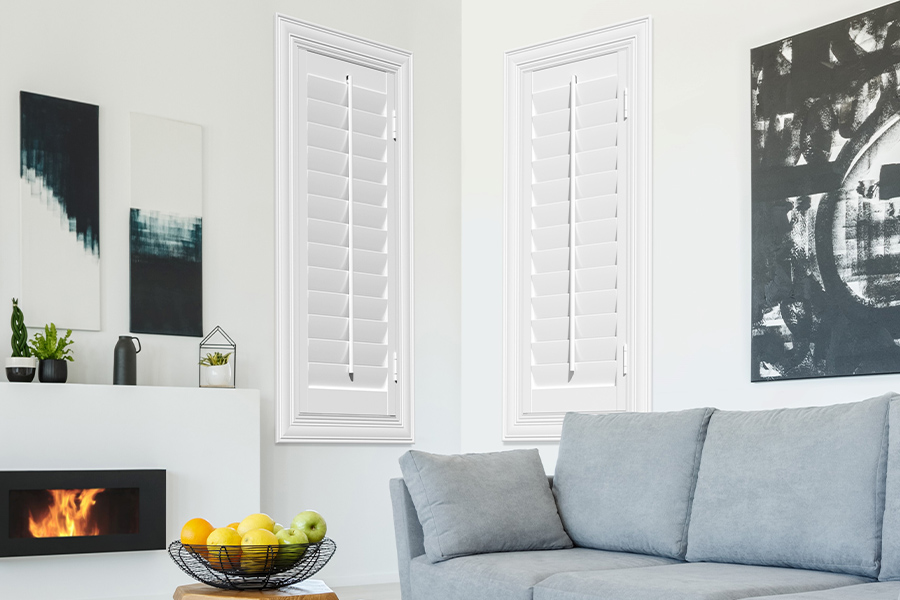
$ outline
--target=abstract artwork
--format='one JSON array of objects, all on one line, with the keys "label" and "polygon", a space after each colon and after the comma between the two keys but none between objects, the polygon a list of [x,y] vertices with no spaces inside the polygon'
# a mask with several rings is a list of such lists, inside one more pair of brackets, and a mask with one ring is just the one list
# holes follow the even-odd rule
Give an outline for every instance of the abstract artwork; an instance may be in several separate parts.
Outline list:
[{"label": "abstract artwork", "polygon": [[52,322],[61,328],[100,330],[100,267],[98,106],[26,92],[20,92],[20,208],[22,267],[21,301],[28,319],[27,326],[40,326]]},{"label": "abstract artwork", "polygon": [[130,215],[130,332],[202,337],[202,131],[200,126],[147,115],[132,113],[131,118],[131,184],[132,206]]},{"label": "abstract artwork", "polygon": [[752,157],[752,326],[751,379],[755,381],[900,372],[900,93],[900,2],[754,49],[751,53],[752,73],[751,121]]}]

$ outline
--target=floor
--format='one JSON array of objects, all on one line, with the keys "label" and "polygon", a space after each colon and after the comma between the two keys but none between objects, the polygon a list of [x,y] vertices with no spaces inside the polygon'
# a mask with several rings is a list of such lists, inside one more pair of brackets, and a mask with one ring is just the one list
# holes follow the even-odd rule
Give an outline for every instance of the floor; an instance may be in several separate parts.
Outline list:
[{"label": "floor", "polygon": [[386,584],[346,587],[340,587],[332,588],[340,600],[400,600],[400,587],[399,583],[390,583]]}]

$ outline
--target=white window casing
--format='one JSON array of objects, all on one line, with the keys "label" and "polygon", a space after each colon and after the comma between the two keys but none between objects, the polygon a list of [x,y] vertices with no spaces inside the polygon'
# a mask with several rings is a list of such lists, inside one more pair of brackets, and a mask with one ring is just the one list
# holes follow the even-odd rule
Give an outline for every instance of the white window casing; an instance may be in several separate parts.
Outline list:
[{"label": "white window casing", "polygon": [[565,412],[650,411],[650,20],[643,19],[506,53],[505,225],[504,256],[504,363],[503,440],[557,440]]},{"label": "white window casing", "polygon": [[276,442],[409,442],[413,441],[412,296],[412,122],[411,55],[407,52],[276,14]]}]

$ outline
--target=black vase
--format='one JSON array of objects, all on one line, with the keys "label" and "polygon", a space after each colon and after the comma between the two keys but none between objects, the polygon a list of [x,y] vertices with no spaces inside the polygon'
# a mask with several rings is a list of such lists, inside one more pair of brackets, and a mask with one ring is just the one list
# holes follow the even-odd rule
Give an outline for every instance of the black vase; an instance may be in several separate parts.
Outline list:
[{"label": "black vase", "polygon": [[42,359],[39,364],[39,380],[43,383],[65,383],[67,380],[67,361],[63,359]]}]

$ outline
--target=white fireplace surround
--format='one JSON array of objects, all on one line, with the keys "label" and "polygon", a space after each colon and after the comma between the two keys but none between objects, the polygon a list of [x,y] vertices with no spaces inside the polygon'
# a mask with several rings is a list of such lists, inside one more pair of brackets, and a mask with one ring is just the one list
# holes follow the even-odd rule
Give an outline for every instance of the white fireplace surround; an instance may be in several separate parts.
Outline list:
[{"label": "white fireplace surround", "polygon": [[[182,523],[198,515],[221,527],[260,509],[259,393],[255,390],[61,384],[34,384],[0,383],[0,470],[167,469],[166,540],[177,540]],[[161,600],[171,598],[176,586],[193,582],[175,566],[164,550],[114,553],[0,558],[0,597],[21,600]]]}]

